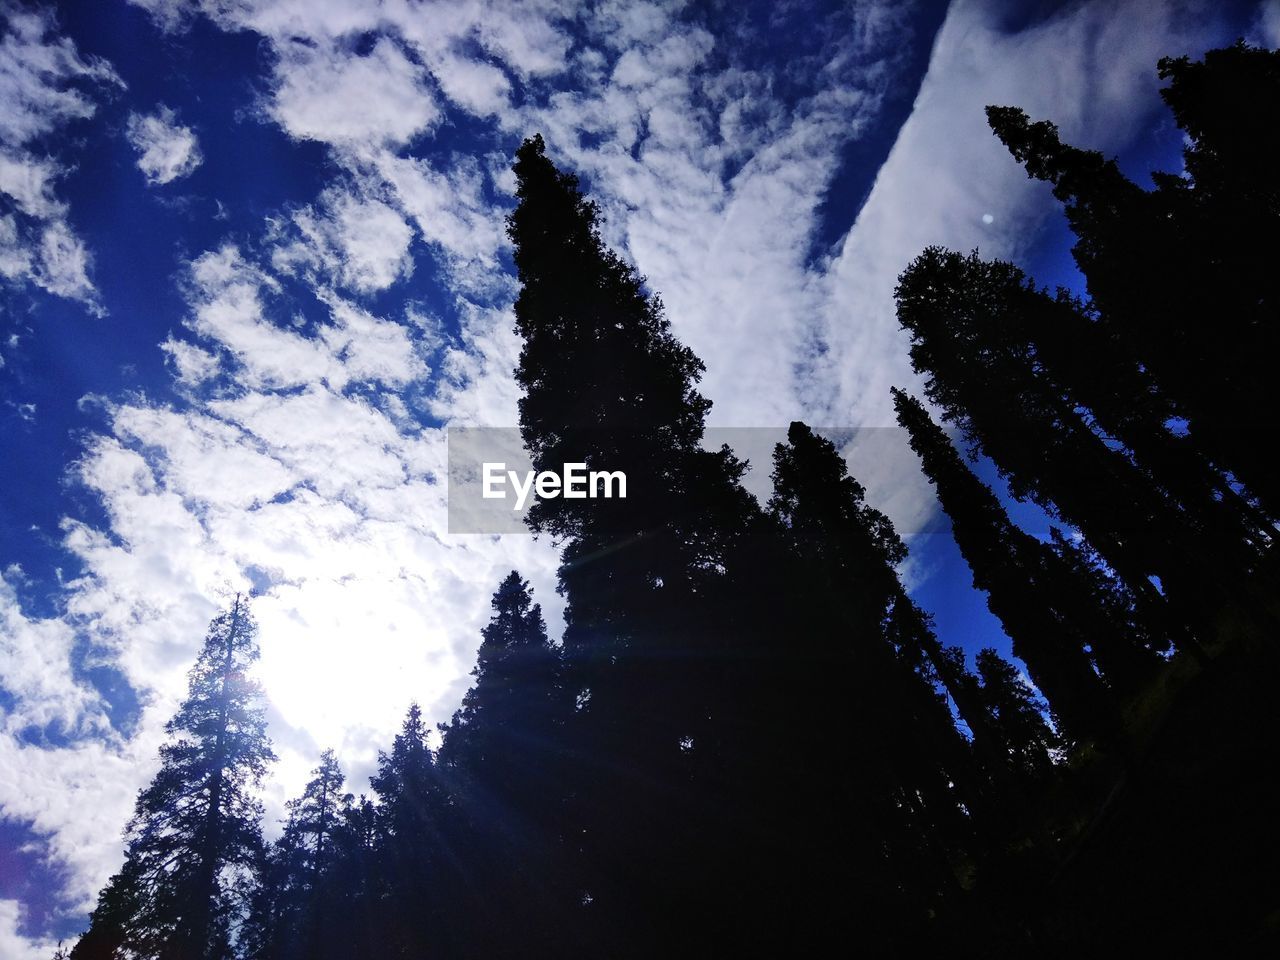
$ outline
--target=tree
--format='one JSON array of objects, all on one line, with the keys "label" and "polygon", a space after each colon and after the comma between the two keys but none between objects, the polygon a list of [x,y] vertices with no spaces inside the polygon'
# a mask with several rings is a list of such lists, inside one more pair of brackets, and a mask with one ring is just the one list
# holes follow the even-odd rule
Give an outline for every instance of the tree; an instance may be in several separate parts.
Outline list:
[{"label": "tree", "polygon": [[325,750],[301,796],[288,802],[284,832],[268,853],[248,926],[255,941],[245,953],[255,960],[293,956],[343,956],[350,946],[346,937],[334,935],[343,931],[344,910],[334,910],[335,902],[333,878],[343,853],[339,839],[351,813],[353,797],[343,789],[345,779],[333,750]]},{"label": "tree", "polygon": [[1000,731],[1000,739],[1004,746],[1007,763],[1019,779],[1029,786],[1040,786],[1052,776],[1054,757],[1064,750],[1065,742],[1046,720],[1047,706],[1021,676],[1016,668],[990,647],[977,653],[976,664],[981,681],[981,695],[989,724]]},{"label": "tree", "polygon": [[483,629],[473,683],[449,725],[442,727],[444,738],[437,760],[437,773],[462,815],[461,828],[465,833],[450,844],[466,862],[466,871],[478,895],[469,909],[476,915],[502,916],[502,923],[475,923],[471,950],[478,955],[551,954],[566,941],[565,918],[579,906],[564,813],[569,762],[564,750],[565,726],[573,712],[573,702],[563,685],[559,648],[548,640],[540,606],[533,602],[528,583],[512,570],[492,597],[492,617]]},{"label": "tree", "polygon": [[[827,648],[810,652],[843,673],[841,684],[858,684],[854,697],[832,697],[832,702],[844,704],[844,721],[826,724],[848,732],[865,722],[880,723],[897,779],[908,789],[930,797],[936,827],[955,829],[956,818],[944,815],[958,804],[947,784],[953,784],[969,809],[986,815],[986,793],[969,754],[932,684],[940,680],[952,695],[974,731],[982,732],[984,719],[965,687],[957,684],[927,618],[907,595],[895,569],[907,558],[907,550],[887,516],[865,503],[865,489],[852,477],[834,444],[801,422],[791,423],[786,443],[775,446],[771,513],[781,524],[795,558],[793,572],[801,582],[788,584],[788,595],[808,591],[807,604],[826,609],[831,623],[816,634],[829,637]],[[855,702],[860,718],[849,712]]]},{"label": "tree", "polygon": [[1050,547],[1056,559],[1053,565],[1063,576],[1067,593],[1083,629],[1087,629],[1090,656],[1096,667],[1113,689],[1127,695],[1139,693],[1153,677],[1163,659],[1173,651],[1167,632],[1143,617],[1137,600],[1124,582],[1111,573],[1097,553],[1084,541],[1069,537],[1053,526],[1050,530]]},{"label": "tree", "polygon": [[465,903],[466,887],[471,881],[465,872],[466,862],[456,848],[457,838],[465,835],[448,793],[442,786],[420,706],[412,702],[389,753],[379,752],[378,771],[370,780],[377,799],[372,859],[380,878],[372,916],[381,955],[417,958],[431,949],[455,956],[467,955],[468,925],[455,908],[459,901]]},{"label": "tree", "polygon": [[[896,290],[899,321],[912,334],[911,364],[926,377],[925,394],[940,407],[944,420],[955,423],[973,449],[991,457],[1017,497],[1030,497],[1077,527],[1140,600],[1154,623],[1169,624],[1174,617],[1165,607],[1174,603],[1178,616],[1205,629],[1232,590],[1231,585],[1256,559],[1239,530],[1231,537],[1232,514],[1215,499],[1213,490],[1203,490],[1184,505],[1089,426],[1082,408],[1084,397],[1058,381],[1028,332],[1053,328],[1074,315],[1033,288],[1015,266],[928,248],[903,272]],[[1089,343],[1088,327],[1074,323],[1084,342]],[[1115,403],[1137,407],[1142,403],[1122,396]],[[1164,592],[1157,591],[1149,577],[1159,576]],[[1090,373],[1082,368],[1075,372],[1087,379]]]},{"label": "tree", "polygon": [[625,500],[542,500],[529,511],[531,529],[564,540],[559,589],[566,595],[565,677],[579,705],[565,731],[575,766],[566,819],[580,855],[583,924],[593,923],[605,939],[594,952],[645,956],[665,952],[678,934],[686,951],[813,950],[832,936],[885,945],[928,942],[942,926],[940,904],[954,889],[935,827],[957,809],[937,766],[927,775],[931,796],[921,794],[923,766],[904,776],[890,745],[910,742],[930,726],[918,720],[923,701],[893,712],[892,734],[864,735],[897,672],[869,598],[852,628],[794,572],[796,553],[739,482],[745,466],[727,449],[703,450],[700,443],[709,403],[695,388],[703,365],[672,333],[660,301],[626,263],[600,240],[597,208],[583,196],[574,177],[556,170],[536,137],[516,153],[518,205],[508,223],[522,288],[514,309],[524,343],[515,377],[525,391],[520,406],[522,436],[539,471],[572,462],[628,474]]},{"label": "tree", "polygon": [[[439,760],[470,778],[534,776],[544,765],[566,715],[560,677],[561,669],[558,648],[549,641],[539,605],[533,602],[528,583],[512,570],[492,596],[492,617],[482,631],[482,642],[472,674],[475,680],[447,728]],[[514,797],[522,791],[514,786],[499,788]],[[499,790],[496,780],[490,786]]]},{"label": "tree", "polygon": [[215,617],[189,677],[189,694],[165,729],[169,739],[160,749],[161,767],[151,784],[141,791],[126,833],[125,864],[103,890],[86,934],[71,953],[78,960],[125,957],[164,960],[224,960],[231,955],[235,929],[244,912],[246,887],[262,851],[260,828],[262,808],[254,793],[274,756],[266,735],[260,687],[247,672],[258,656],[257,629],[245,600],[238,595],[229,609]]},{"label": "tree", "polygon": [[529,511],[531,529],[564,539],[559,586],[568,599],[564,640],[566,680],[579,705],[568,735],[578,767],[569,816],[582,853],[581,897],[602,930],[613,930],[607,951],[656,949],[654,917],[668,930],[682,923],[691,931],[714,929],[718,901],[739,897],[746,873],[727,883],[716,876],[729,862],[746,856],[744,843],[728,843],[726,833],[738,825],[742,798],[725,795],[735,721],[754,727],[734,703],[742,688],[729,679],[738,665],[731,652],[740,635],[723,611],[727,566],[749,523],[753,502],[735,483],[744,468],[727,450],[708,452],[698,446],[709,404],[695,389],[703,364],[672,336],[659,299],[645,292],[642,279],[600,240],[596,208],[578,189],[576,178],[555,169],[538,137],[521,146],[514,165],[519,203],[508,222],[522,288],[515,306],[517,330],[524,340],[515,377],[525,391],[520,403],[521,434],[538,470],[584,461],[589,469],[625,472],[629,482],[625,500],[541,500]]},{"label": "tree", "polygon": [[1155,385],[1188,423],[1191,436],[1213,460],[1245,483],[1275,519],[1280,499],[1274,472],[1267,466],[1268,423],[1261,413],[1270,405],[1270,365],[1277,348],[1280,287],[1270,253],[1280,232],[1280,180],[1277,176],[1277,102],[1280,98],[1280,52],[1251,48],[1241,42],[1194,62],[1185,57],[1160,60],[1160,77],[1171,82],[1161,93],[1189,142],[1184,151],[1186,174],[1155,174],[1155,189],[1143,191],[1100,154],[1063,144],[1053,123],[1031,121],[1020,109],[988,107],[991,128],[1032,177],[1051,183],[1078,239],[1073,251],[1107,336],[1152,374]]},{"label": "tree", "polygon": [[956,543],[973,573],[975,587],[987,592],[989,609],[1000,619],[1013,643],[1014,653],[1026,663],[1033,681],[1046,694],[1071,736],[1115,745],[1120,733],[1116,711],[1086,655],[1087,634],[1081,630],[1078,618],[1083,612],[1071,606],[1072,592],[1063,589],[1064,580],[1049,548],[1013,525],[994,494],[970,471],[946,435],[916,399],[895,388],[893,394],[897,414],[951,522]]}]

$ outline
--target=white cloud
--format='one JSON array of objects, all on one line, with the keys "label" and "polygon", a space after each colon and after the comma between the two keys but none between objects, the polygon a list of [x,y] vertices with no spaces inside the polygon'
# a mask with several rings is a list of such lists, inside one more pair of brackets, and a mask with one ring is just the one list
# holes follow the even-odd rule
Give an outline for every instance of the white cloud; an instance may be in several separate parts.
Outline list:
[{"label": "white cloud", "polygon": [[85,88],[124,86],[109,64],[95,58],[82,58],[71,39],[57,36],[56,19],[51,9],[32,8],[7,0],[0,5],[0,196],[11,201],[14,211],[0,218],[0,275],[12,282],[29,282],[55,295],[82,301],[94,312],[102,312],[89,272],[91,257],[67,220],[67,206],[54,195],[55,183],[70,170],[65,161],[50,155],[39,142],[74,121],[90,118],[97,108]]},{"label": "white cloud", "polygon": [[96,304],[96,292],[88,274],[91,258],[83,242],[65,221],[54,221],[46,224],[41,231],[37,251],[37,265],[31,274],[36,283],[53,294],[74,299],[94,298],[88,302]]},{"label": "white cloud", "polygon": [[218,357],[215,353],[185,341],[178,340],[171,336],[160,345],[166,353],[175,370],[177,385],[188,387],[199,385],[214,376],[220,369]]},{"label": "white cloud", "polygon": [[134,113],[129,116],[126,131],[128,140],[138,154],[137,164],[149,184],[162,185],[187,176],[200,166],[203,159],[194,130],[178,123],[175,112],[162,104],[154,114],[145,115]]},{"label": "white cloud", "polygon": [[9,195],[21,213],[36,219],[49,219],[61,216],[65,211],[65,205],[55,198],[53,190],[54,184],[60,173],[58,166],[48,159],[37,159],[31,156],[21,157],[0,153],[0,192]]},{"label": "white cloud", "polygon": [[1266,0],[1261,4],[1254,30],[1255,36],[1251,41],[1273,49],[1280,48],[1280,0]]},{"label": "white cloud", "polygon": [[402,324],[381,319],[336,296],[321,293],[321,297],[329,309],[334,322],[321,328],[318,336],[344,364],[347,375],[355,382],[377,382],[392,387],[403,386],[426,377],[429,371],[421,359],[410,332]]},{"label": "white cloud", "polygon": [[20,233],[16,219],[11,215],[0,216],[0,274],[7,279],[12,280],[27,276],[31,270],[32,256]]},{"label": "white cloud", "polygon": [[45,938],[29,939],[19,933],[25,911],[22,904],[18,901],[10,899],[0,899],[0,955],[9,960],[48,960],[58,946],[53,940]]},{"label": "white cloud", "polygon": [[16,702],[8,714],[0,714],[0,727],[12,736],[27,730],[47,730],[62,734],[83,732],[101,728],[105,723],[102,703],[94,690],[72,679],[71,655],[75,640],[74,630],[58,620],[34,621],[22,616],[18,608],[15,585],[23,580],[21,569],[12,567],[0,574],[0,681]]},{"label": "white cloud", "polygon": [[6,28],[0,51],[0,143],[22,145],[51,132],[70,120],[88,118],[96,111],[93,101],[72,83],[82,79],[117,85],[121,82],[108,63],[95,58],[82,59],[71,39],[55,37],[56,25],[50,9],[32,9],[13,2],[5,2],[0,9]]},{"label": "white cloud", "polygon": [[426,82],[426,71],[406,57],[396,42],[383,36],[367,55],[355,55],[344,44],[322,40],[286,42],[277,46],[276,84],[268,111],[291,136],[338,145],[360,145],[372,142],[402,145],[434,126],[440,114]]},{"label": "white cloud", "polygon": [[424,240],[435,248],[449,273],[450,285],[464,295],[491,294],[501,290],[508,280],[498,269],[498,252],[507,245],[502,211],[494,208],[483,196],[485,176],[475,159],[456,160],[444,171],[437,170],[428,159],[400,157],[389,151],[379,151],[366,158],[373,172],[383,180],[406,216],[412,219]]},{"label": "white cloud", "polygon": [[[61,892],[69,909],[81,916],[91,907],[99,888],[119,867],[123,844],[118,838],[130,814],[138,786],[155,773],[159,740],[154,735],[168,718],[150,714],[137,737],[126,745],[94,740],[81,741],[69,747],[46,749],[20,744],[10,736],[0,737],[0,800],[7,818],[27,822],[33,832],[45,838],[44,856],[56,866],[65,868],[66,886]],[[5,943],[5,932],[0,926],[0,945],[6,958],[25,955]],[[49,953],[43,951],[43,938],[37,937],[31,944],[47,960]],[[31,789],[32,784],[40,784],[40,790]]]},{"label": "white cloud", "polygon": [[193,332],[205,338],[236,361],[242,381],[251,388],[285,388],[332,379],[342,381],[342,370],[323,345],[295,331],[273,323],[265,317],[261,297],[278,289],[277,283],[245,260],[238,249],[228,245],[219,251],[203,254],[192,266],[189,298],[193,312],[189,325]]},{"label": "white cloud", "polygon": [[[66,591],[66,617],[47,621],[24,617],[11,594],[0,599],[20,638],[4,665],[31,688],[24,707],[32,717],[92,725],[100,709],[75,685],[65,651],[75,634],[139,688],[146,705],[132,741],[101,736],[62,750],[37,750],[8,734],[0,736],[0,807],[47,838],[50,858],[70,868],[70,898],[87,899],[119,861],[115,833],[153,767],[159,729],[183,692],[184,676],[216,605],[255,576],[271,585],[256,603],[280,766],[267,791],[272,813],[303,780],[320,747],[336,746],[358,790],[412,697],[440,720],[458,703],[494,583],[513,566],[532,577],[554,629],[559,617],[552,544],[527,538],[450,537],[445,531],[444,432],[417,424],[412,413],[460,425],[511,425],[517,420],[511,278],[502,274],[504,159],[452,156],[428,137],[452,109],[484,120],[504,154],[524,132],[544,131],[556,161],[582,172],[607,216],[606,237],[629,254],[665,299],[676,333],[704,357],[715,423],[782,427],[795,416],[839,427],[888,424],[887,386],[911,380],[889,298],[894,277],[927,242],[1009,251],[1050,205],[987,133],[980,108],[991,99],[1017,102],[1110,150],[1123,144],[1135,104],[1154,102],[1154,59],[1191,35],[1160,5],[1081,3],[1023,34],[1004,35],[973,2],[952,5],[914,110],[853,229],[828,259],[810,256],[823,202],[845,146],[875,114],[897,57],[899,13],[867,4],[809,31],[822,42],[805,67],[735,64],[733,46],[696,27],[697,12],[653,4],[488,4],[477,0],[209,3],[202,4],[220,27],[259,31],[273,53],[262,111],[292,137],[327,143],[338,175],[311,203],[284,214],[259,242],[203,252],[190,265],[184,333],[163,343],[184,401],[170,408],[136,397],[106,405],[108,428],[88,442],[75,477],[107,510],[103,529],[68,520],[64,543],[85,571]],[[359,296],[390,290],[414,269],[414,231],[430,250],[461,323],[449,339],[415,306],[400,319],[377,316]],[[852,469],[902,524],[916,523],[932,509],[931,495],[906,458],[864,439]],[[0,270],[15,276],[42,269],[16,218],[0,218]],[[26,205],[58,204],[38,170],[4,174]],[[321,317],[298,323],[282,275],[303,279],[319,300]],[[178,30],[202,5],[141,3]],[[811,88],[787,100],[776,91],[783,76],[810,75]],[[564,21],[575,17],[582,36],[572,44]]]},{"label": "white cloud", "polygon": [[510,107],[511,82],[502,70],[490,63],[472,60],[454,53],[445,53],[434,62],[432,71],[444,94],[455,104],[473,115],[484,117],[502,113]]},{"label": "white cloud", "polygon": [[414,232],[396,209],[376,197],[359,195],[347,189],[331,188],[323,193],[316,204],[294,212],[291,219],[297,238],[274,248],[272,264],[277,271],[288,273],[303,270],[314,278],[317,270],[345,287],[361,293],[382,291],[412,272],[413,265],[409,250]]}]

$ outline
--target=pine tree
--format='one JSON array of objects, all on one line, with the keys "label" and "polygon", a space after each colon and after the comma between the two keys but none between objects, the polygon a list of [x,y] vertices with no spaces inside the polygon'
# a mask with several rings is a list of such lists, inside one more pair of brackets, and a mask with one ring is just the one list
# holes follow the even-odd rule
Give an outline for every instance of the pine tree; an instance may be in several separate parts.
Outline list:
[{"label": "pine tree", "polygon": [[1171,652],[1172,646],[1167,634],[1149,623],[1141,616],[1137,601],[1126,585],[1107,570],[1103,561],[1084,541],[1076,541],[1054,526],[1050,531],[1050,547],[1057,560],[1055,568],[1060,571],[1080,623],[1088,630],[1088,641],[1091,658],[1099,671],[1114,689],[1125,694],[1137,694],[1155,675],[1163,658]]},{"label": "pine tree", "polygon": [[261,854],[261,805],[254,793],[274,756],[266,736],[260,687],[247,673],[258,656],[256,625],[243,598],[237,596],[230,609],[213,620],[196,663],[189,675],[189,694],[166,727],[168,741],[160,750],[161,768],[149,786],[142,790],[126,832],[126,861],[101,894],[88,931],[72,952],[78,960],[133,957],[161,960],[224,960],[231,955],[235,929],[244,912],[244,891]]},{"label": "pine tree", "polygon": [[447,794],[441,789],[420,706],[412,703],[389,753],[379,753],[378,771],[370,780],[377,797],[375,838],[373,854],[380,881],[374,918],[381,951],[388,955],[414,957],[433,949],[454,955],[464,955],[461,941],[450,937],[462,937],[466,928],[451,919],[451,892],[462,887],[454,852],[445,839],[460,832],[450,828]]},{"label": "pine tree", "polygon": [[301,796],[287,803],[288,814],[281,838],[270,848],[247,928],[252,932],[251,948],[244,952],[254,960],[298,955],[307,957],[342,956],[349,944],[334,933],[342,931],[342,912],[334,910],[333,876],[341,853],[338,837],[350,815],[353,797],[342,789],[345,779],[333,751],[325,750]]},{"label": "pine tree", "polygon": [[333,856],[334,835],[341,825],[353,800],[353,795],[343,790],[345,778],[332,748],[322,753],[319,765],[312,772],[312,778],[305,787],[302,795],[288,803],[288,814],[281,845],[297,858],[298,867],[294,872],[304,878],[303,882],[313,886],[325,872]]},{"label": "pine tree", "polygon": [[976,664],[981,681],[981,695],[990,726],[1000,731],[1000,739],[1005,748],[1008,765],[1023,782],[1030,786],[1041,786],[1053,776],[1054,758],[1064,750],[1065,742],[1044,718],[1048,707],[1024,680],[1013,665],[999,656],[993,648],[985,648],[976,655]]},{"label": "pine tree", "polygon": [[[673,337],[660,301],[629,266],[601,242],[596,207],[581,194],[575,178],[554,169],[537,137],[521,146],[515,166],[519,204],[508,224],[522,287],[514,312],[524,343],[516,376],[523,389],[520,427],[536,469],[559,469],[566,461],[627,473],[628,496],[612,500],[544,500],[530,510],[531,528],[564,539],[560,584],[566,598],[565,678],[579,705],[566,730],[575,765],[567,816],[582,872],[582,919],[604,937],[595,952],[644,956],[667,951],[678,930],[685,952],[817,948],[819,936],[858,937],[865,943],[921,943],[936,934],[942,901],[954,887],[932,830],[955,810],[954,797],[937,804],[896,768],[890,744],[912,742],[912,757],[921,758],[917,707],[902,711],[905,727],[881,738],[861,735],[884,696],[879,669],[893,664],[887,655],[858,656],[846,622],[836,634],[831,602],[809,603],[813,590],[792,591],[794,551],[739,482],[745,466],[727,450],[703,451],[700,442],[709,403],[695,390],[702,363]],[[858,626],[882,638],[880,624],[869,613]],[[850,711],[851,687],[870,694]],[[946,782],[934,775],[935,797],[945,794]]]},{"label": "pine tree", "polygon": [[473,683],[447,728],[437,761],[438,774],[464,815],[466,836],[452,845],[465,850],[466,868],[479,895],[472,911],[501,914],[503,924],[475,924],[473,950],[478,954],[552,954],[565,936],[564,920],[575,906],[574,876],[564,814],[567,759],[564,752],[565,726],[574,708],[561,680],[560,650],[549,641],[539,605],[533,602],[528,583],[512,570],[493,595],[491,620],[483,629]]},{"label": "pine tree", "polygon": [[988,594],[988,606],[1003,624],[1013,643],[1014,653],[1026,663],[1032,679],[1045,694],[1072,736],[1114,744],[1120,735],[1115,710],[1085,653],[1087,636],[1072,619],[1081,613],[1068,603],[1072,595],[1062,589],[1063,579],[1049,548],[1013,525],[994,494],[973,475],[941,428],[934,423],[919,401],[896,388],[893,392],[897,414],[951,522],[955,540],[973,573],[975,586]]},{"label": "pine tree", "polygon": [[475,680],[447,729],[440,760],[472,776],[521,776],[521,769],[530,776],[544,763],[565,717],[558,649],[549,641],[539,605],[533,602],[528,583],[513,570],[502,582],[492,598],[493,614],[481,633],[483,639],[472,675]]},{"label": "pine tree", "polygon": [[[797,560],[796,571],[806,586],[793,585],[788,592],[806,589],[812,592],[811,604],[832,606],[832,619],[844,629],[818,631],[831,636],[832,646],[823,658],[846,667],[863,662],[848,673],[873,685],[851,698],[895,740],[887,749],[904,784],[931,796],[936,813],[955,807],[958,800],[939,784],[955,784],[968,809],[981,811],[988,798],[969,754],[952,722],[944,701],[933,689],[934,680],[944,683],[963,712],[968,705],[970,729],[981,730],[984,718],[965,688],[957,686],[926,616],[906,594],[895,569],[906,559],[907,550],[887,517],[865,503],[865,490],[849,472],[835,445],[798,421],[789,427],[787,442],[775,447],[771,513],[780,521]],[[857,726],[846,717],[846,730]],[[851,644],[857,651],[851,661]]]},{"label": "pine tree", "polygon": [[[566,539],[559,579],[568,600],[564,640],[566,680],[579,705],[570,743],[579,765],[571,814],[583,864],[582,899],[601,928],[616,931],[606,951],[647,949],[656,916],[695,931],[715,925],[715,901],[740,895],[715,876],[744,846],[724,839],[736,800],[724,795],[731,744],[726,729],[743,720],[732,681],[735,623],[714,613],[726,588],[726,569],[754,505],[736,483],[744,467],[725,450],[707,453],[698,447],[708,403],[694,388],[702,363],[672,336],[659,299],[645,292],[642,279],[600,240],[596,206],[582,196],[575,178],[554,169],[539,137],[522,145],[515,163],[519,204],[508,222],[522,287],[515,306],[517,329],[524,341],[516,376],[525,393],[520,402],[521,432],[536,469],[559,469],[565,462],[584,462],[593,470],[623,471],[629,479],[626,499],[543,500],[529,511],[532,529]],[[719,797],[722,815],[708,818]]]},{"label": "pine tree", "polygon": [[[1119,450],[1113,448],[1087,424],[1078,402],[1051,376],[1023,329],[1045,305],[1042,298],[1015,266],[929,248],[902,274],[896,291],[899,321],[912,333],[912,366],[926,377],[926,394],[974,447],[992,458],[1017,498],[1029,496],[1078,528],[1150,611],[1153,622],[1170,622],[1166,599],[1183,619],[1206,628],[1232,591],[1231,583],[1251,564],[1239,537],[1226,536],[1225,518],[1208,490],[1187,510]],[[1197,522],[1196,512],[1208,509],[1209,523]],[[1150,583],[1152,575],[1160,578],[1163,594]]]},{"label": "pine tree", "polygon": [[1189,142],[1185,151],[1186,175],[1155,174],[1155,190],[1145,191],[1124,177],[1113,160],[1062,143],[1053,123],[1032,123],[1022,111],[1007,107],[988,107],[991,128],[1032,177],[1051,182],[1078,239],[1074,252],[1107,335],[1150,371],[1158,388],[1189,423],[1191,434],[1214,461],[1245,482],[1275,518],[1280,495],[1258,431],[1267,427],[1249,412],[1268,408],[1271,359],[1278,345],[1275,319],[1280,297],[1268,240],[1280,234],[1280,180],[1276,175],[1276,103],[1280,95],[1280,53],[1238,45],[1209,53],[1201,63],[1167,57],[1159,63],[1160,77],[1171,82],[1162,94]]}]

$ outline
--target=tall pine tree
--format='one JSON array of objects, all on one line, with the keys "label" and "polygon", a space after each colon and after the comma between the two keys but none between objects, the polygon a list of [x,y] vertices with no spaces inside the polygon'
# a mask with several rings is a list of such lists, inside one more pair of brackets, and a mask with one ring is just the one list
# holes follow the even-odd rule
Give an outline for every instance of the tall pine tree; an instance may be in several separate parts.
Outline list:
[{"label": "tall pine tree", "polygon": [[[796,560],[791,574],[800,578],[787,592],[808,591],[808,605],[828,608],[835,629],[818,629],[817,635],[830,637],[828,649],[813,649],[815,661],[851,666],[844,683],[868,683],[848,699],[884,723],[885,748],[904,787],[932,798],[931,811],[935,816],[958,806],[949,786],[954,784],[968,809],[983,814],[988,798],[969,753],[932,684],[941,680],[949,689],[974,732],[983,730],[983,717],[951,674],[926,616],[906,594],[895,569],[907,558],[906,548],[886,516],[865,503],[865,491],[848,470],[834,444],[797,421],[789,427],[787,442],[775,448],[771,512],[781,523]],[[931,827],[944,836],[957,822],[945,816]],[[854,729],[857,718],[848,715],[838,728]],[[986,750],[985,738],[978,737],[980,750]]]},{"label": "tall pine tree", "polygon": [[260,687],[247,673],[258,656],[256,625],[243,598],[237,595],[230,609],[214,618],[196,663],[189,673],[189,693],[165,729],[169,740],[160,748],[161,768],[149,786],[141,791],[126,833],[126,863],[102,891],[87,932],[71,953],[78,960],[145,958],[149,960],[225,960],[232,955],[234,932],[245,911],[244,892],[261,854],[261,805],[254,793],[274,756],[266,735]]},{"label": "tall pine tree", "polygon": [[296,957],[320,958],[348,956],[351,947],[344,900],[334,886],[344,852],[340,837],[351,815],[353,796],[344,790],[345,779],[333,750],[325,750],[301,796],[288,802],[284,830],[267,855],[247,928],[251,934],[249,948],[243,951],[251,960]]},{"label": "tall pine tree", "polygon": [[698,447],[708,403],[694,388],[702,363],[672,336],[660,302],[645,292],[642,279],[600,240],[596,206],[581,195],[575,178],[554,169],[537,137],[524,143],[515,159],[519,205],[508,222],[522,287],[514,309],[523,344],[516,376],[525,393],[520,402],[521,432],[537,469],[558,469],[568,461],[627,474],[626,499],[542,500],[529,511],[532,529],[566,538],[559,580],[568,600],[564,640],[566,678],[579,704],[570,745],[580,765],[571,816],[583,863],[582,897],[604,928],[617,930],[607,951],[657,949],[670,928],[682,923],[693,933],[717,924],[717,902],[730,895],[716,874],[744,845],[727,843],[726,824],[738,824],[735,799],[725,795],[725,727],[734,721],[731,649],[735,625],[714,615],[729,556],[752,505],[735,482],[743,467],[726,452],[708,453]]},{"label": "tall pine tree", "polygon": [[565,727],[573,712],[573,702],[563,683],[559,648],[549,641],[539,605],[533,602],[528,583],[512,570],[492,597],[492,617],[483,630],[471,687],[447,728],[437,761],[437,773],[464,816],[461,826],[467,834],[453,845],[464,852],[471,884],[478,895],[469,909],[487,920],[474,926],[472,951],[477,955],[546,955],[574,949],[573,925],[582,921],[572,845],[565,816],[570,760],[565,751]]},{"label": "tall pine tree", "polygon": [[[1076,400],[1054,379],[1022,331],[1045,302],[1015,266],[929,248],[901,276],[896,292],[899,320],[912,336],[912,366],[926,377],[925,392],[973,446],[992,458],[1017,497],[1029,496],[1079,528],[1150,610],[1154,621],[1167,620],[1166,598],[1182,619],[1203,625],[1210,622],[1231,591],[1231,582],[1250,566],[1240,536],[1230,538],[1210,490],[1192,507],[1209,509],[1208,521],[1175,501],[1124,454],[1091,429]],[[1153,587],[1150,577],[1158,575],[1164,592]]]},{"label": "tall pine tree", "polygon": [[1144,190],[1127,179],[1113,160],[1063,143],[1053,123],[1035,122],[1011,106],[987,108],[992,129],[1032,177],[1050,182],[1078,239],[1074,251],[1107,336],[1146,368],[1210,457],[1248,485],[1274,519],[1280,506],[1280,492],[1267,458],[1270,424],[1261,414],[1270,402],[1271,359],[1278,349],[1280,292],[1271,252],[1280,233],[1280,178],[1277,174],[1277,103],[1280,99],[1280,53],[1239,44],[1207,54],[1202,62],[1168,58],[1160,62],[1160,77],[1171,82],[1161,93],[1188,141],[1184,152],[1186,175],[1156,174],[1154,190]]},{"label": "tall pine tree", "polygon": [[[555,169],[537,138],[522,145],[515,166],[519,204],[508,223],[523,289],[516,303],[517,330],[525,340],[516,377],[524,389],[520,426],[536,468],[558,470],[566,461],[627,473],[626,499],[542,500],[529,512],[533,529],[566,539],[559,581],[568,601],[564,642],[566,678],[579,703],[568,737],[577,765],[569,820],[581,854],[584,905],[611,939],[599,949],[612,955],[669,952],[678,930],[682,952],[816,948],[820,936],[841,936],[876,943],[928,940],[938,932],[941,901],[954,892],[936,830],[958,807],[937,764],[922,763],[928,698],[899,702],[886,692],[902,682],[919,693],[923,686],[895,667],[870,599],[852,625],[834,614],[830,597],[815,604],[813,587],[792,591],[796,553],[739,482],[744,466],[727,449],[704,451],[700,442],[709,403],[695,390],[702,363],[672,336],[660,302],[626,263],[600,241],[597,208],[580,193],[576,179]],[[906,744],[910,759],[894,756],[894,746]]]},{"label": "tall pine tree", "polygon": [[1013,643],[1014,653],[1026,663],[1032,679],[1047,697],[1073,737],[1112,743],[1121,735],[1116,710],[1084,650],[1089,640],[1078,619],[1083,612],[1070,604],[1074,594],[1063,586],[1065,580],[1050,548],[1014,526],[993,493],[971,472],[947,436],[916,399],[895,388],[893,394],[899,422],[908,432],[910,441],[951,520],[953,535],[974,576],[974,585],[988,594],[988,606],[1002,622]]},{"label": "tall pine tree", "polygon": [[389,753],[379,753],[378,771],[370,780],[377,797],[374,858],[379,884],[373,911],[380,951],[389,956],[416,957],[432,949],[463,956],[466,926],[450,921],[450,891],[457,887],[457,858],[446,842],[447,798],[437,779],[434,756],[428,741],[429,732],[418,703],[412,703]]}]

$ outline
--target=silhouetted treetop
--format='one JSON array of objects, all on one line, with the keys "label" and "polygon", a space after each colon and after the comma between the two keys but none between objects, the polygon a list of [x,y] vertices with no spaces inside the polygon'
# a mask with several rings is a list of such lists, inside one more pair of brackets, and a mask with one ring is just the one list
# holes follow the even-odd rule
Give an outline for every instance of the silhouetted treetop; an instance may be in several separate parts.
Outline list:
[{"label": "silhouetted treetop", "polygon": [[246,908],[243,885],[257,867],[262,848],[260,829],[262,807],[256,791],[274,755],[267,738],[261,687],[247,672],[258,656],[257,627],[244,599],[237,596],[230,608],[213,619],[196,663],[189,672],[189,693],[166,726],[167,742],[160,748],[161,770],[140,793],[126,833],[126,863],[101,894],[88,931],[72,953],[77,958],[114,958],[124,949],[129,957],[223,960],[232,950],[235,934]]}]

